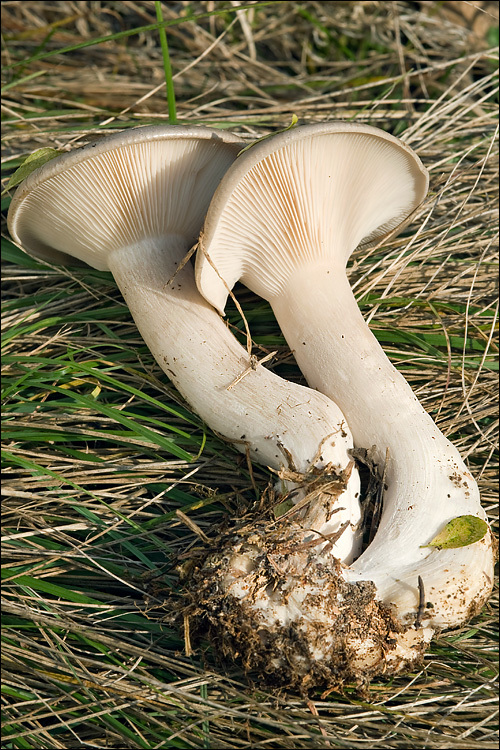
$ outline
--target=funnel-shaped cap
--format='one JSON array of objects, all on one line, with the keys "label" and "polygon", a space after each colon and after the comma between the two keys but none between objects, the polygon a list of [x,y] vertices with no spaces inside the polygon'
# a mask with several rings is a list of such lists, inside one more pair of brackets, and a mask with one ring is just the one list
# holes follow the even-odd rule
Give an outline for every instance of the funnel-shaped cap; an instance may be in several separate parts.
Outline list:
[{"label": "funnel-shaped cap", "polygon": [[205,222],[196,271],[198,288],[208,301],[223,313],[228,291],[238,279],[268,301],[277,295],[291,272],[312,262],[321,262],[334,267],[344,267],[352,251],[359,246],[370,246],[396,228],[402,228],[425,196],[428,188],[428,173],[412,149],[393,136],[370,126],[337,122],[330,122],[299,127],[264,140],[238,157],[221,182],[212,200]]},{"label": "funnel-shaped cap", "polygon": [[175,235],[185,238],[187,248],[195,241],[211,197],[219,181],[243,145],[233,134],[199,127],[169,126],[150,126],[124,131],[54,159],[33,172],[19,187],[9,208],[8,223],[11,236],[30,253],[49,262],[71,264],[75,258],[101,270],[108,270],[108,255],[113,250],[138,244],[146,239]]}]

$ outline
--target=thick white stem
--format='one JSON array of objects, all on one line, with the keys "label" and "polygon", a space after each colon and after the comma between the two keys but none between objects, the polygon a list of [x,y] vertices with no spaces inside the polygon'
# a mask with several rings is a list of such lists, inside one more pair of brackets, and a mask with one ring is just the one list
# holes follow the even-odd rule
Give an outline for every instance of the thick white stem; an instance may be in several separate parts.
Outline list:
[{"label": "thick white stem", "polygon": [[466,514],[483,516],[477,486],[455,447],[446,439],[423,408],[403,376],[393,367],[362,317],[343,269],[320,265],[306,270],[299,269],[290,277],[280,295],[270,300],[281,328],[309,384],[334,399],[346,417],[356,446],[368,448],[375,444],[379,462],[383,463],[388,448],[389,454],[383,516],[375,539],[345,575],[350,580],[367,578],[375,582],[380,600],[395,603],[401,615],[416,610],[418,599],[418,576],[422,576],[427,600],[434,604],[431,620],[436,627],[452,626],[465,620],[476,602],[482,602],[491,586],[492,566],[491,539],[489,534],[481,541],[467,547],[451,550],[423,548],[452,518]]},{"label": "thick white stem", "polygon": [[[227,389],[250,365],[248,354],[237,341],[215,310],[202,298],[196,287],[192,267],[188,263],[178,272],[178,266],[187,251],[185,240],[177,235],[148,240],[137,246],[112,251],[109,258],[109,266],[143,337],[158,363],[192,407],[210,427],[235,443],[243,453],[247,447],[253,459],[277,469],[283,467],[305,472],[313,466],[320,468],[331,462],[341,471],[351,462],[347,451],[352,445],[352,438],[339,410],[328,398],[305,387],[285,381],[261,366],[249,370],[233,388]],[[359,534],[359,477],[354,469],[348,484],[348,488],[337,502],[344,510],[335,514],[327,524],[317,531],[332,533],[347,519],[351,523],[335,546],[334,553],[342,559],[349,559],[355,551]]]}]

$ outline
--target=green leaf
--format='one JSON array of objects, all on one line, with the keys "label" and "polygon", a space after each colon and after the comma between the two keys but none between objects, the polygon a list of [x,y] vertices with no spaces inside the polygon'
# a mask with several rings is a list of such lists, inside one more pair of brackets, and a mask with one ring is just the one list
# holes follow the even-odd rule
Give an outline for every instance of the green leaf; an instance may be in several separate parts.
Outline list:
[{"label": "green leaf", "polygon": [[294,502],[291,500],[285,500],[274,507],[273,512],[275,519],[277,519],[286,513],[294,507]]},{"label": "green leaf", "polygon": [[499,43],[499,25],[495,26],[491,26],[488,30],[486,35],[487,41],[490,47],[498,47]]},{"label": "green leaf", "polygon": [[483,520],[475,516],[469,515],[464,515],[453,519],[447,523],[445,527],[426,545],[421,545],[421,547],[435,547],[439,549],[453,549],[467,546],[481,540],[487,532],[488,528],[488,524]]},{"label": "green leaf", "polygon": [[21,165],[9,179],[6,190],[8,190],[18,185],[23,181],[36,169],[60,154],[56,149],[46,147],[37,150],[28,155]]}]

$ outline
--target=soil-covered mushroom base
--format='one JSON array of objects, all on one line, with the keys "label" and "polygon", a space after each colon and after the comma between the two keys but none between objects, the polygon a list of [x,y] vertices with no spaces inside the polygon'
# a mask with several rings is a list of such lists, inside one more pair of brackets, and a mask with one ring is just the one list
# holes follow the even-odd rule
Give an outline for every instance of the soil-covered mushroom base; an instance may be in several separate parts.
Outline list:
[{"label": "soil-covered mushroom base", "polygon": [[202,615],[209,624],[211,639],[220,655],[239,660],[246,670],[259,674],[266,682],[306,691],[315,686],[336,687],[351,681],[363,688],[375,676],[410,670],[420,662],[430,637],[429,630],[401,624],[393,615],[390,607],[376,600],[376,588],[372,581],[346,582],[343,577],[345,567],[328,552],[328,542],[318,554],[318,544],[312,546],[305,540],[304,528],[287,520],[286,524],[278,521],[270,528],[261,527],[228,533],[219,543],[219,551],[208,555],[202,564],[196,566],[189,584],[192,605],[187,609],[194,615]]}]

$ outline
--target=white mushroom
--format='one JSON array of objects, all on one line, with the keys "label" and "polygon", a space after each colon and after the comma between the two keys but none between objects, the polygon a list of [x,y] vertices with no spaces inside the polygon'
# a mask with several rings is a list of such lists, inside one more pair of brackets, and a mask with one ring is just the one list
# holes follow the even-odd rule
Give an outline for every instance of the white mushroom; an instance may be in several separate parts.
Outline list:
[{"label": "white mushroom", "polygon": [[35,171],[20,185],[9,208],[8,223],[12,238],[30,253],[54,263],[73,263],[75,258],[101,270],[111,271],[152,354],[176,387],[207,424],[256,460],[277,470],[284,467],[303,474],[321,470],[340,475],[346,480],[334,496],[323,495],[324,513],[315,520],[313,537],[335,532],[344,524],[345,530],[334,549],[339,558],[350,559],[356,551],[359,537],[359,478],[348,453],[353,441],[340,411],[328,398],[305,387],[285,381],[261,366],[252,367],[249,356],[211,306],[206,303],[196,289],[192,265],[181,263],[197,237],[211,197],[219,181],[244,144],[232,134],[198,127],[163,126],[139,128],[123,132],[56,158]]},{"label": "white mushroom", "polygon": [[[425,547],[452,519],[467,514],[484,520],[477,485],[455,448],[438,429],[400,373],[391,364],[360,313],[346,274],[346,264],[354,249],[379,242],[389,232],[406,225],[428,190],[428,174],[415,153],[398,139],[378,129],[356,124],[332,122],[296,128],[253,145],[235,161],[221,182],[208,210],[196,263],[197,286],[205,297],[223,314],[227,292],[238,279],[270,302],[286,339],[308,383],[336,401],[346,417],[357,447],[376,446],[376,461],[381,466],[389,449],[383,512],[375,539],[354,563],[329,577],[324,567],[315,574],[326,592],[330,581],[333,595],[297,608],[296,628],[305,617],[324,638],[309,650],[305,665],[320,661],[341,675],[394,671],[416,659],[436,629],[459,626],[480,608],[491,592],[493,567],[492,536],[486,525],[483,539],[455,550]],[[375,601],[388,606],[395,619],[389,629],[359,630],[347,622],[349,587],[360,581],[373,583]],[[298,601],[310,590],[303,579],[295,584]],[[246,578],[231,584],[238,599]],[[355,615],[351,622],[357,623],[360,605],[354,598]],[[339,617],[343,624],[341,637],[335,634]],[[366,605],[373,615],[373,597],[367,597]],[[394,634],[396,623],[404,627],[405,633]],[[343,667],[335,650],[344,652]]]}]

